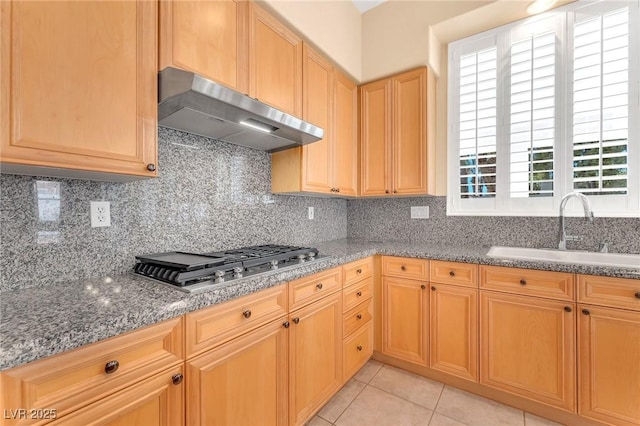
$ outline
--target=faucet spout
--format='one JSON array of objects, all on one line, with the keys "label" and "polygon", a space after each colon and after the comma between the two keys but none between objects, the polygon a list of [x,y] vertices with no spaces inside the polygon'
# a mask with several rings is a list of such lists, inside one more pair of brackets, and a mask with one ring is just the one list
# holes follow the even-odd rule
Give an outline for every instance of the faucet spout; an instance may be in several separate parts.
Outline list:
[{"label": "faucet spout", "polygon": [[575,191],[567,194],[561,200],[559,211],[559,239],[558,248],[561,250],[566,250],[566,240],[574,241],[579,239],[579,237],[566,235],[565,226],[565,210],[567,202],[571,198],[577,198],[581,203],[584,210],[584,215],[585,219],[592,223],[594,215],[588,198],[583,194]]}]

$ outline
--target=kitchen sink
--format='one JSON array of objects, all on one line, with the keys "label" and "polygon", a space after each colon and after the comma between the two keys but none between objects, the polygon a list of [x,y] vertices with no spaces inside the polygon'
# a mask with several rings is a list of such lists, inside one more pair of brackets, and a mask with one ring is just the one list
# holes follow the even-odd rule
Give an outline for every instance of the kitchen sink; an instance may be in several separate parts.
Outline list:
[{"label": "kitchen sink", "polygon": [[553,249],[544,249],[498,246],[492,246],[486,256],[502,259],[506,259],[532,261],[542,261],[612,267],[619,267],[636,269],[640,271],[640,254],[603,253],[599,252],[575,251],[568,251]]}]

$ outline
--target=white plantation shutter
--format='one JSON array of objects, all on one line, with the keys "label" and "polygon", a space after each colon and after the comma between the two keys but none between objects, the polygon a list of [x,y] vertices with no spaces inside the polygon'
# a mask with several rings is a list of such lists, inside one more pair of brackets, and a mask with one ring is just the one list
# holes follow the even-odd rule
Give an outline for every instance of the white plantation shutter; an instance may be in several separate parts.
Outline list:
[{"label": "white plantation shutter", "polygon": [[574,23],[573,107],[573,188],[587,195],[614,194],[627,194],[628,187],[629,53],[629,8],[625,8],[599,14],[594,17],[588,16]]},{"label": "white plantation shutter", "polygon": [[589,196],[596,215],[640,217],[640,0],[607,0],[596,2],[576,2],[550,12],[449,44],[449,171],[448,214],[463,215],[557,215],[560,201],[564,194],[576,190]]},{"label": "white plantation shutter", "polygon": [[496,48],[492,47],[467,54],[460,58],[459,91],[459,103],[460,107],[459,120],[459,153],[460,193],[462,198],[477,197],[494,197],[496,189],[496,117],[497,57]]}]

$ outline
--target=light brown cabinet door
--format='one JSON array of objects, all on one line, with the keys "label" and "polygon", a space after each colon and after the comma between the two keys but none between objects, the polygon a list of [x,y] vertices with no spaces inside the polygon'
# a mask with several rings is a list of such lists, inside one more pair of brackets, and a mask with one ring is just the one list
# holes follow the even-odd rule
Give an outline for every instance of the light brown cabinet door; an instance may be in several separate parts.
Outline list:
[{"label": "light brown cabinet door", "polygon": [[343,74],[334,69],[334,125],[333,148],[334,153],[332,162],[333,168],[334,185],[339,191],[339,195],[355,196],[357,192],[357,120],[358,107],[357,102],[357,85]]},{"label": "light brown cabinet door", "polygon": [[92,425],[122,426],[133,425],[158,426],[175,426],[184,425],[184,382],[183,369],[182,364],[178,366],[138,383],[60,418],[49,424],[61,426]]},{"label": "light brown cabinet door", "polygon": [[327,60],[304,43],[303,53],[303,119],[312,123],[324,129],[324,139],[302,146],[302,191],[326,193],[332,193],[333,146],[333,67]]},{"label": "light brown cabinet door", "polygon": [[385,79],[360,86],[361,114],[361,145],[360,196],[377,196],[389,194],[391,189],[391,134],[392,112],[391,101],[392,79]]},{"label": "light brown cabinet door", "polygon": [[640,425],[640,312],[627,311],[579,304],[578,346],[579,350],[579,415],[610,424],[621,425]]},{"label": "light brown cabinet door", "polygon": [[283,325],[285,317],[261,328],[237,338],[202,355],[187,362],[187,425],[287,425],[287,330]]},{"label": "light brown cabinet door", "polygon": [[480,302],[480,383],[489,386],[569,411],[576,411],[576,363],[575,336],[576,320],[575,303],[565,302],[538,298],[481,291]]},{"label": "light brown cabinet door", "polygon": [[429,332],[430,368],[460,377],[474,382],[478,382],[478,290],[469,288],[441,284],[431,283],[430,304],[430,327]]},{"label": "light brown cabinet door", "polygon": [[311,414],[328,400],[342,385],[342,294],[338,292],[290,314],[289,391],[289,401],[290,424],[302,424],[308,420]]},{"label": "light brown cabinet door", "polygon": [[248,92],[248,1],[220,0],[216,1],[198,0],[184,1],[178,0],[160,1],[160,70],[171,66],[191,71],[242,93]]},{"label": "light brown cabinet door", "polygon": [[427,109],[426,87],[427,83],[427,68],[422,68],[400,74],[393,77],[393,167],[393,194],[427,194],[427,131],[426,127]]},{"label": "light brown cabinet door", "polygon": [[0,158],[4,172],[13,172],[61,176],[121,180],[132,179],[122,175],[142,177],[156,177],[157,148],[157,2],[140,1],[79,2],[56,2],[4,1],[0,3],[1,45]]},{"label": "light brown cabinet door", "polygon": [[392,277],[382,276],[382,353],[420,365],[427,366],[428,350],[428,294],[426,282]]},{"label": "light brown cabinet door", "polygon": [[302,114],[302,40],[284,25],[254,3],[250,3],[249,40],[249,95],[299,118]]}]

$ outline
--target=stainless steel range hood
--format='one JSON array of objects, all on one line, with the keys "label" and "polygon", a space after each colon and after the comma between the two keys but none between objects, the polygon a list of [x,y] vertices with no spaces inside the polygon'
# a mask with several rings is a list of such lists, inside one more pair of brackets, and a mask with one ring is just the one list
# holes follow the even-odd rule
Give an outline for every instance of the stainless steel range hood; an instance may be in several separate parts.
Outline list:
[{"label": "stainless steel range hood", "polygon": [[221,85],[190,72],[169,67],[159,72],[159,90],[158,125],[257,149],[272,152],[317,141],[323,138],[323,129]]}]

